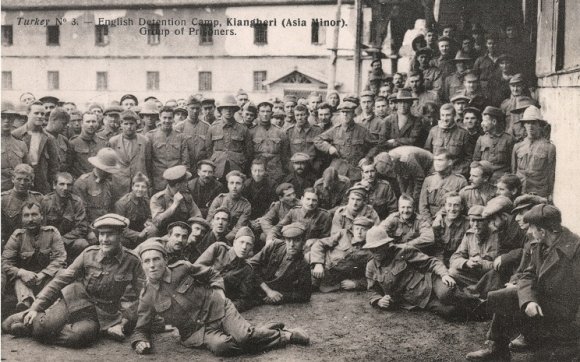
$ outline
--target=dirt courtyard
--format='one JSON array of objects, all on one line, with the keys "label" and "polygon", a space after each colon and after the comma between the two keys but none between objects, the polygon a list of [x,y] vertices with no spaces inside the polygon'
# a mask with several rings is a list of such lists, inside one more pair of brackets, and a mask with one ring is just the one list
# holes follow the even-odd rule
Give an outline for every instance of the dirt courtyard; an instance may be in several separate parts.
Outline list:
[{"label": "dirt courtyard", "polygon": [[[449,323],[434,315],[424,312],[409,312],[402,310],[386,312],[373,309],[367,302],[365,292],[314,294],[310,303],[278,306],[262,306],[243,313],[244,317],[256,325],[270,321],[282,321],[289,327],[303,327],[311,336],[311,346],[290,346],[258,355],[249,355],[225,360],[294,361],[462,361],[466,353],[482,346],[489,322]],[[154,355],[139,356],[132,351],[128,343],[120,343],[103,339],[91,348],[76,350],[44,345],[27,338],[15,338],[9,335],[2,335],[1,358],[6,361],[174,361],[188,360],[211,361],[223,360],[215,357],[208,351],[184,348],[177,341],[177,337],[170,332],[154,336]],[[566,357],[552,355],[535,358],[530,354],[512,354],[514,361],[546,360],[569,361],[580,361],[579,353]]]}]

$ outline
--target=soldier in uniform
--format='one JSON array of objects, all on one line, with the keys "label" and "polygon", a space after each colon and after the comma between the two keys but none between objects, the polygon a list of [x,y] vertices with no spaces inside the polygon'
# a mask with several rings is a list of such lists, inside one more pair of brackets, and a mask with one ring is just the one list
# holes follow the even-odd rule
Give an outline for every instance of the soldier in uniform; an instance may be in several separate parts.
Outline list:
[{"label": "soldier in uniform", "polygon": [[319,106],[322,102],[322,97],[319,93],[313,92],[311,93],[310,93],[307,100],[308,110],[309,111],[308,122],[312,125],[317,125],[319,124],[318,115],[318,108]]},{"label": "soldier in uniform", "polygon": [[212,201],[221,193],[226,190],[221,182],[216,179],[215,175],[216,164],[207,159],[198,161],[197,166],[197,177],[188,182],[188,189],[192,196],[194,201],[199,207],[203,217],[207,217],[207,214]]},{"label": "soldier in uniform", "polygon": [[379,216],[380,219],[384,219],[390,214],[397,211],[397,198],[389,182],[378,178],[375,163],[364,157],[359,164],[361,169],[361,174],[362,180],[354,185],[367,188],[368,202],[375,210]]},{"label": "soldier in uniform", "polygon": [[82,112],[78,110],[74,110],[69,113],[70,115],[70,119],[65,135],[69,140],[69,141],[74,137],[80,135],[82,127],[81,125],[83,116]]},{"label": "soldier in uniform", "polygon": [[441,85],[443,85],[446,78],[452,74],[456,69],[453,60],[453,56],[451,46],[452,39],[446,36],[438,37],[437,43],[438,41],[439,56],[431,60],[429,64],[434,67],[438,68],[441,73]]},{"label": "soldier in uniform", "polygon": [[430,131],[424,148],[436,155],[444,151],[456,160],[454,171],[463,174],[468,174],[469,165],[471,162],[472,155],[468,151],[469,149],[468,134],[464,129],[458,126],[454,119],[455,114],[455,110],[451,104],[444,104],[440,110],[440,119],[437,126],[433,127]]},{"label": "soldier in uniform", "polygon": [[313,186],[316,180],[316,176],[311,169],[311,159],[309,155],[305,153],[298,152],[293,154],[290,160],[292,162],[293,172],[289,173],[281,182],[292,184],[298,198],[302,197],[304,190]]},{"label": "soldier in uniform", "polygon": [[3,103],[1,113],[1,160],[0,164],[1,170],[1,184],[0,188],[2,192],[7,191],[13,188],[12,179],[14,168],[19,164],[28,162],[28,148],[25,142],[16,138],[11,134],[12,128],[16,114],[16,112],[10,104]]},{"label": "soldier in uniform", "polygon": [[319,150],[325,153],[335,157],[331,163],[341,174],[350,178],[352,182],[360,181],[360,173],[358,167],[358,163],[373,147],[377,145],[377,140],[373,139],[372,135],[362,126],[354,122],[354,111],[357,105],[349,101],[344,101],[339,107],[343,118],[342,123],[321,134],[315,138],[314,143]]},{"label": "soldier in uniform", "polygon": [[555,179],[556,157],[556,147],[549,141],[543,137],[543,129],[547,123],[542,117],[540,110],[534,106],[530,106],[525,110],[523,115],[519,122],[523,123],[525,127],[527,135],[525,139],[514,146],[512,154],[512,172],[516,174],[522,181],[522,193],[534,193],[537,195],[551,199],[553,192]]},{"label": "soldier in uniform", "polygon": [[470,166],[470,179],[469,177],[470,184],[462,188],[459,192],[466,210],[470,210],[471,206],[478,205],[484,206],[487,205],[488,201],[492,199],[496,196],[496,186],[490,183],[493,172],[491,165],[488,161],[473,161]]},{"label": "soldier in uniform", "polygon": [[224,280],[224,288],[225,296],[230,299],[238,311],[242,312],[251,308],[255,305],[254,294],[256,286],[255,281],[254,272],[248,260],[252,254],[254,247],[255,236],[249,227],[242,227],[237,232],[232,246],[222,242],[215,242],[197,259],[195,263],[206,267],[210,267],[217,271]]},{"label": "soldier in uniform", "polygon": [[397,112],[392,114],[387,117],[380,132],[380,138],[379,142],[381,147],[388,149],[392,149],[404,145],[417,146],[423,131],[422,121],[411,113],[411,108],[414,101],[417,100],[408,90],[400,89],[395,99]]},{"label": "soldier in uniform", "polygon": [[205,159],[208,156],[205,147],[206,137],[210,124],[200,119],[201,102],[193,96],[190,96],[187,101],[187,107],[188,117],[180,124],[175,126],[174,129],[182,134],[186,140],[187,146],[189,153],[189,158],[190,164],[189,169],[192,170],[197,166],[198,161]]},{"label": "soldier in uniform", "polygon": [[295,117],[294,110],[297,105],[297,101],[296,96],[292,95],[287,95],[283,97],[284,107],[284,111],[286,115],[283,128],[285,131],[291,126],[295,124]]},{"label": "soldier in uniform", "polygon": [[121,340],[129,333],[136,320],[136,301],[128,305],[121,305],[121,300],[129,284],[139,294],[144,278],[138,256],[121,245],[122,230],[128,225],[128,220],[116,214],[107,214],[98,218],[93,225],[99,234],[99,246],[88,247],[68,268],[58,273],[39,294],[29,310],[9,317],[2,325],[4,331],[15,334],[31,336],[45,343],[78,348],[91,344],[98,339],[100,332],[112,339]]},{"label": "soldier in uniform", "polygon": [[412,92],[412,96],[415,100],[411,107],[411,114],[416,117],[422,117],[422,110],[424,105],[429,102],[432,102],[436,104],[440,104],[439,94],[434,90],[430,90],[426,88],[425,83],[425,79],[423,73],[419,71],[411,71],[408,76],[408,82],[410,86]]},{"label": "soldier in uniform", "polygon": [[86,215],[89,223],[95,220],[99,217],[112,211],[115,202],[114,193],[114,185],[112,182],[112,175],[120,171],[120,166],[117,154],[112,148],[103,148],[98,152],[96,156],[89,157],[88,162],[94,167],[91,171],[80,176],[75,182],[73,187],[74,191],[82,200],[85,206]]},{"label": "soldier in uniform", "polygon": [[216,164],[216,176],[219,180],[232,170],[245,171],[248,166],[248,162],[253,158],[253,146],[249,130],[234,119],[234,114],[239,108],[233,96],[226,96],[218,106],[218,110],[221,114],[221,120],[211,125],[208,131],[206,142],[206,151],[211,154],[211,161]]},{"label": "soldier in uniform", "polygon": [[445,198],[446,194],[453,191],[457,192],[467,185],[467,182],[463,176],[452,172],[453,164],[452,156],[446,152],[441,152],[434,157],[433,165],[434,173],[426,178],[423,184],[420,196],[419,205],[419,212],[421,216],[427,220],[432,221],[435,217],[437,213],[443,206],[445,202]]},{"label": "soldier in uniform", "polygon": [[65,266],[66,253],[61,236],[57,229],[51,226],[43,226],[43,214],[40,204],[32,202],[22,205],[22,229],[17,229],[9,239],[2,253],[2,269],[13,285],[18,304],[16,309],[21,311],[29,308],[35,300],[35,296],[55,275],[61,269]]},{"label": "soldier in uniform", "polygon": [[415,248],[393,243],[392,239],[381,226],[376,226],[367,231],[367,241],[363,248],[369,249],[373,256],[366,266],[366,276],[368,283],[368,291],[369,303],[374,307],[385,310],[393,309],[397,306],[409,310],[417,308],[431,311],[447,319],[455,317],[457,313],[456,303],[453,289],[456,283],[443,263],[437,259],[426,255]]},{"label": "soldier in uniform", "polygon": [[313,186],[319,198],[319,206],[322,208],[327,210],[332,216],[335,210],[345,201],[347,192],[351,185],[350,180],[345,176],[339,175],[337,170],[332,167],[328,167],[323,173],[322,178],[318,179]]},{"label": "soldier in uniform", "polygon": [[167,262],[165,248],[160,243],[153,241],[143,244],[140,257],[148,282],[140,297],[138,314],[139,318],[131,344],[138,354],[151,353],[151,341],[153,324],[156,314],[160,315],[165,321],[178,328],[182,345],[191,348],[205,347],[218,356],[231,356],[245,352],[256,353],[290,343],[301,344],[308,344],[308,337],[303,330],[282,330],[283,324],[271,324],[267,327],[254,327],[241,316],[231,301],[224,296],[224,281],[215,270],[183,261],[169,266]]},{"label": "soldier in uniform", "polygon": [[261,293],[257,296],[261,302],[269,304],[300,303],[309,302],[311,295],[311,276],[310,267],[304,258],[303,251],[305,241],[307,237],[307,227],[299,221],[284,225],[281,231],[282,240],[275,238],[258,253],[251,258],[250,262],[255,272],[258,285]]},{"label": "soldier in uniform", "polygon": [[374,139],[378,140],[384,123],[384,120],[374,114],[374,102],[375,94],[370,91],[363,91],[360,95],[360,106],[362,111],[361,114],[355,117],[355,122],[361,125],[366,128],[369,133],[374,137]]},{"label": "soldier in uniform", "polygon": [[250,130],[256,126],[256,121],[258,110],[256,106],[253,102],[246,102],[242,107],[240,111],[242,115],[242,120],[241,124],[242,124],[247,127],[246,128]]},{"label": "soldier in uniform", "polygon": [[230,224],[231,228],[230,232],[225,236],[231,245],[236,233],[241,227],[249,225],[250,217],[252,210],[252,206],[248,200],[242,196],[242,190],[245,179],[245,175],[238,171],[231,171],[226,177],[227,185],[229,192],[220,194],[213,200],[210,206],[206,220],[209,222],[213,219],[214,215],[219,208],[227,208],[230,212]]},{"label": "soldier in uniform", "polygon": [[367,188],[361,185],[357,185],[350,188],[347,193],[348,195],[348,200],[347,205],[337,208],[332,219],[332,224],[330,232],[331,234],[343,229],[348,229],[352,228],[353,223],[356,218],[360,216],[363,216],[373,220],[374,224],[378,226],[380,219],[377,213],[371,205],[367,203],[368,199],[368,192]]},{"label": "soldier in uniform", "polygon": [[[159,110],[156,105],[154,100],[149,100],[144,102],[143,107],[138,112],[141,118],[141,128],[138,132],[148,137],[148,133],[157,129],[158,125],[160,122],[160,115]],[[173,118],[173,112],[172,115]]]},{"label": "soldier in uniform", "polygon": [[314,145],[314,139],[324,131],[317,125],[312,125],[307,121],[308,111],[305,106],[300,105],[295,107],[294,108],[294,117],[295,121],[293,124],[284,126],[289,141],[290,147],[289,153],[293,156],[298,153],[303,153],[309,156],[314,173],[318,174],[321,172],[322,160],[319,156],[318,152]]},{"label": "soldier in uniform", "polygon": [[[415,57],[416,61],[414,64],[413,71],[422,74],[422,78],[424,79],[424,88],[428,91],[434,91],[437,95],[442,86],[441,81],[441,70],[437,67],[430,64],[430,62],[434,55],[433,50],[427,47],[418,49],[415,53]],[[411,73],[409,73],[408,80],[408,84],[412,89],[411,77]]]},{"label": "soldier in uniform", "polygon": [[130,94],[126,94],[121,97],[119,102],[120,106],[126,110],[130,110],[138,106],[139,103],[137,98],[134,95]]},{"label": "soldier in uniform", "polygon": [[471,70],[465,72],[463,78],[462,88],[450,95],[457,94],[462,95],[467,97],[470,99],[469,104],[470,107],[474,107],[481,111],[491,104],[486,94],[482,88],[480,83],[479,76],[475,71]]},{"label": "soldier in uniform", "polygon": [[201,216],[201,212],[188,190],[187,184],[192,175],[187,170],[184,165],[180,165],[171,167],[164,171],[163,177],[167,184],[164,190],[160,191],[151,197],[150,206],[153,223],[159,230],[166,230],[168,225],[175,221],[186,221],[191,217]]},{"label": "soldier in uniform", "polygon": [[[72,193],[73,183],[73,177],[69,173],[61,172],[56,175],[56,179],[54,185],[54,192],[47,194],[41,202],[42,212],[47,225],[55,227],[60,233],[67,255],[67,264],[70,264],[90,244],[96,243],[96,239],[93,235],[89,235],[89,225],[83,201],[79,196]],[[91,240],[86,239],[91,236]]]},{"label": "soldier in uniform", "polygon": [[84,112],[81,125],[82,127],[81,134],[75,137],[70,140],[71,150],[71,167],[70,172],[76,179],[81,175],[91,171],[92,166],[88,159],[95,156],[102,148],[108,147],[108,141],[96,134],[98,126],[97,116],[92,113]]},{"label": "soldier in uniform", "polygon": [[173,130],[173,118],[174,110],[168,107],[163,107],[160,112],[160,128],[146,133],[152,145],[152,170],[153,188],[154,192],[160,192],[165,188],[167,183],[163,176],[166,170],[175,166],[182,165],[188,169],[190,165],[188,145],[184,135]]},{"label": "soldier in uniform", "polygon": [[202,113],[201,118],[203,122],[204,120],[207,124],[211,125],[216,121],[215,112],[216,108],[215,107],[215,100],[212,98],[206,98],[204,97],[201,101]]},{"label": "soldier in uniform", "polygon": [[326,131],[332,127],[337,123],[337,117],[333,117],[335,116],[332,111],[332,106],[325,102],[324,102],[319,105],[317,112],[318,121],[318,125],[322,131]]},{"label": "soldier in uniform", "polygon": [[193,263],[202,255],[209,246],[217,242],[223,242],[229,245],[231,245],[226,238],[229,228],[231,215],[229,210],[225,208],[218,208],[213,217],[209,223],[199,217],[194,217],[189,219],[191,226],[192,232],[189,236],[185,250],[186,259]]},{"label": "soldier in uniform", "polygon": [[282,234],[282,231],[285,226],[295,223],[300,223],[303,228],[303,235],[305,240],[315,239],[325,237],[330,234],[331,222],[331,216],[329,212],[319,207],[318,202],[318,196],[313,188],[307,188],[301,198],[301,205],[293,208],[279,221],[277,225],[271,228],[270,234],[267,235],[267,244],[271,243],[275,238],[279,238]]},{"label": "soldier in uniform", "polygon": [[48,118],[48,123],[45,129],[46,132],[54,137],[57,147],[58,154],[60,162],[60,166],[59,170],[63,172],[69,172],[71,165],[71,155],[72,149],[68,139],[64,134],[65,131],[70,120],[70,116],[63,108],[57,107],[50,114]]},{"label": "soldier in uniform", "polygon": [[493,184],[504,174],[510,171],[511,154],[513,147],[513,137],[504,131],[505,123],[505,117],[503,113],[500,109],[489,106],[483,111],[483,118],[481,126],[485,134],[479,137],[475,146],[473,157],[474,162],[484,160],[491,163],[493,170],[493,174],[490,182]]},{"label": "soldier in uniform", "polygon": [[[239,89],[236,95],[235,99],[232,99],[238,107],[233,116],[236,122],[240,123],[244,123],[243,111],[244,107],[248,102],[249,104],[249,97],[246,91],[242,89]],[[222,104],[218,105],[218,110],[221,114],[220,108],[223,105],[221,105]]]},{"label": "soldier in uniform", "polygon": [[362,248],[366,240],[366,233],[374,224],[373,220],[362,216],[356,218],[351,229],[345,229],[337,231],[328,237],[314,240],[310,250],[309,257],[312,268],[313,286],[318,288],[323,292],[328,292],[340,290],[365,290],[367,286],[365,275],[366,265],[370,258],[370,253],[366,250]]},{"label": "soldier in uniform", "polygon": [[432,254],[442,261],[449,268],[449,260],[452,254],[456,251],[460,244],[469,227],[469,219],[463,214],[464,206],[461,197],[458,192],[450,192],[445,197],[444,206],[437,214],[432,224],[435,240],[434,250]]},{"label": "soldier in uniform", "polygon": [[116,151],[121,167],[119,171],[113,175],[114,192],[116,197],[121,197],[131,191],[132,187],[131,181],[139,172],[149,178],[152,172],[152,155],[153,149],[150,139],[143,135],[136,133],[138,117],[136,113],[130,110],[125,110],[120,114],[122,133],[111,137],[109,141],[112,149]]},{"label": "soldier in uniform", "polygon": [[[531,247],[530,260],[516,286],[488,293],[488,307],[494,315],[487,335],[488,343],[484,349],[470,353],[466,356],[468,360],[487,361],[510,361],[510,351],[527,351],[547,346],[549,353],[536,355],[534,359],[547,360],[553,357],[555,349],[569,354],[561,360],[573,360],[577,355],[577,329],[574,322],[576,318],[580,302],[580,240],[578,236],[561,225],[561,213],[555,206],[539,204],[524,214],[523,222],[529,224],[529,233],[533,235],[534,241]],[[523,334],[510,342],[514,329]]]},{"label": "soldier in uniform", "polygon": [[276,183],[273,182],[266,170],[265,162],[261,158],[257,158],[252,161],[251,170],[251,177],[245,180],[242,194],[250,203],[252,207],[250,218],[252,226],[257,226],[254,221],[265,214],[271,204],[276,199],[275,188]]},{"label": "soldier in uniform", "polygon": [[398,190],[394,192],[399,195],[404,193],[412,197],[415,201],[417,207],[420,196],[420,194],[424,179],[430,174],[433,162],[433,155],[429,152],[423,149],[412,146],[401,146],[391,150],[387,153],[381,153],[374,157],[375,168],[379,174],[384,175],[389,179],[394,179],[395,183],[390,185],[395,189],[398,183]]},{"label": "soldier in uniform", "polygon": [[46,193],[50,192],[52,183],[54,180],[54,175],[59,171],[59,159],[57,147],[55,139],[43,129],[43,124],[45,119],[46,111],[41,103],[36,102],[30,105],[29,110],[27,123],[12,131],[12,135],[16,138],[25,142],[28,148],[28,163],[34,168],[34,184],[33,189],[42,193]]},{"label": "soldier in uniform", "polygon": [[532,105],[537,106],[537,102],[532,99],[525,94],[526,86],[525,80],[522,74],[518,73],[511,78],[509,82],[510,94],[509,98],[502,101],[500,107],[506,117],[506,122],[505,131],[514,137],[515,143],[519,142],[524,139],[526,135],[524,126],[518,122],[526,108]]},{"label": "soldier in uniform", "polygon": [[104,126],[101,131],[97,132],[97,136],[108,141],[114,136],[120,133],[120,115],[124,110],[119,106],[113,106],[106,107],[103,114],[104,116],[103,120]]},{"label": "soldier in uniform", "polygon": [[480,205],[475,205],[470,208],[468,214],[470,222],[470,226],[457,250],[450,258],[450,273],[452,277],[456,279],[461,287],[477,284],[478,281],[489,271],[493,269],[493,263],[498,255],[499,247],[499,242],[498,233],[490,228],[490,220],[485,218],[483,214],[484,207]]},{"label": "soldier in uniform", "polygon": [[262,232],[261,241],[266,242],[266,235],[270,235],[272,228],[280,222],[288,213],[292,208],[299,206],[300,202],[297,198],[293,185],[289,183],[282,183],[276,187],[276,194],[278,197],[278,201],[273,202],[268,210],[263,217],[259,218],[259,221]]},{"label": "soldier in uniform", "polygon": [[254,157],[260,157],[264,162],[266,167],[266,171],[271,180],[277,183],[282,179],[287,172],[290,156],[290,147],[287,134],[280,128],[271,124],[272,109],[273,105],[269,102],[262,102],[258,104],[259,118],[257,125],[250,130],[250,135],[253,142]]},{"label": "soldier in uniform", "polygon": [[2,246],[4,246],[9,237],[16,229],[21,228],[21,223],[22,217],[21,213],[23,205],[32,202],[41,203],[43,196],[40,192],[31,191],[34,179],[34,170],[27,164],[19,164],[14,167],[12,179],[13,189],[1,193],[1,212],[2,226],[1,230],[2,238]]},{"label": "soldier in uniform", "polygon": [[152,219],[150,205],[150,200],[148,193],[150,182],[149,178],[142,173],[138,172],[133,178],[131,184],[132,190],[115,202],[114,209],[115,213],[125,217],[129,220],[129,224],[123,235],[129,242],[124,241],[123,245],[130,248],[147,239],[147,238],[156,236],[159,233],[157,227],[153,224]]},{"label": "soldier in uniform", "polygon": [[432,248],[434,244],[434,236],[431,223],[425,220],[415,212],[415,202],[410,196],[403,194],[398,198],[398,211],[391,214],[380,224],[387,232],[388,236],[392,238],[395,244],[403,244],[414,247],[427,254],[431,255]]}]

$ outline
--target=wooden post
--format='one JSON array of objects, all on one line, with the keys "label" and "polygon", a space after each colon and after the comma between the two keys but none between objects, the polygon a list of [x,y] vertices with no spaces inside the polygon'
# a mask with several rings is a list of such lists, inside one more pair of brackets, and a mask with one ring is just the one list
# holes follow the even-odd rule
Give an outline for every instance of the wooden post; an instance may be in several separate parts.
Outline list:
[{"label": "wooden post", "polygon": [[336,89],[336,78],[337,66],[338,54],[339,36],[341,13],[342,0],[337,0],[337,6],[335,20],[336,20],[336,24],[333,30],[333,42],[331,50],[330,61],[330,73],[328,85],[328,93]]},{"label": "wooden post", "polygon": [[355,67],[354,92],[358,95],[360,91],[361,87],[361,55],[362,33],[363,23],[362,4],[362,0],[355,0],[356,16],[356,21],[355,50],[354,57]]}]

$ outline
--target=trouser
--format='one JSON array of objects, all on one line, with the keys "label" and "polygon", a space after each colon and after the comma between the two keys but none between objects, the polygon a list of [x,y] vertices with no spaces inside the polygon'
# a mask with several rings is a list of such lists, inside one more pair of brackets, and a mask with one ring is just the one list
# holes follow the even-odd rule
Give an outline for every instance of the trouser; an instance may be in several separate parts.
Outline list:
[{"label": "trouser", "polygon": [[34,301],[36,294],[41,291],[44,286],[52,279],[46,276],[42,283],[35,285],[31,286],[27,285],[20,279],[16,279],[14,282],[14,287],[15,295],[17,299],[18,303],[20,303],[28,299],[32,299],[30,302]]},{"label": "trouser", "polygon": [[204,338],[204,346],[217,356],[227,356],[236,355],[242,353],[257,353],[265,350],[283,346],[289,342],[291,334],[285,331],[275,330],[258,327],[254,327],[246,320],[241,316],[231,301],[226,298],[225,311],[225,316],[221,319],[206,326]]},{"label": "trouser", "polygon": [[432,294],[426,309],[446,319],[454,320],[460,318],[466,318],[471,311],[479,304],[479,300],[468,296],[456,288],[454,289],[450,288],[444,284],[442,278],[434,274],[432,275]]},{"label": "trouser", "polygon": [[488,293],[494,291],[502,289],[509,280],[512,274],[506,271],[502,271],[490,270],[474,285],[470,286],[468,290],[475,292],[480,296],[478,298],[487,299]]},{"label": "trouser", "polygon": [[509,343],[509,341],[517,331],[525,336],[528,341],[532,343],[538,343],[547,341],[561,343],[573,343],[577,342],[577,332],[571,321],[563,320],[555,313],[549,302],[539,304],[545,317],[530,318],[520,309],[517,288],[505,288],[500,290],[495,291],[488,293],[488,309],[493,315],[492,321],[487,335],[488,339],[504,345]]},{"label": "trouser", "polygon": [[456,280],[458,287],[462,288],[468,286],[472,285],[477,284],[487,271],[480,269],[461,269],[451,268],[449,271],[450,276]]}]

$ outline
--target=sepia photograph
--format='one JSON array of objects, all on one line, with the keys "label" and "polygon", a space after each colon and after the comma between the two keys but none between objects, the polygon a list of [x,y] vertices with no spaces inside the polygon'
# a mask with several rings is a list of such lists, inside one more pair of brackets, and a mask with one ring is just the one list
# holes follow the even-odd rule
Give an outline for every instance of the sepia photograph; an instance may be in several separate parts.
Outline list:
[{"label": "sepia photograph", "polygon": [[580,191],[575,183],[580,173],[580,13],[580,1],[559,0],[1,0],[1,237],[0,358],[4,361],[475,361],[580,361]]}]

